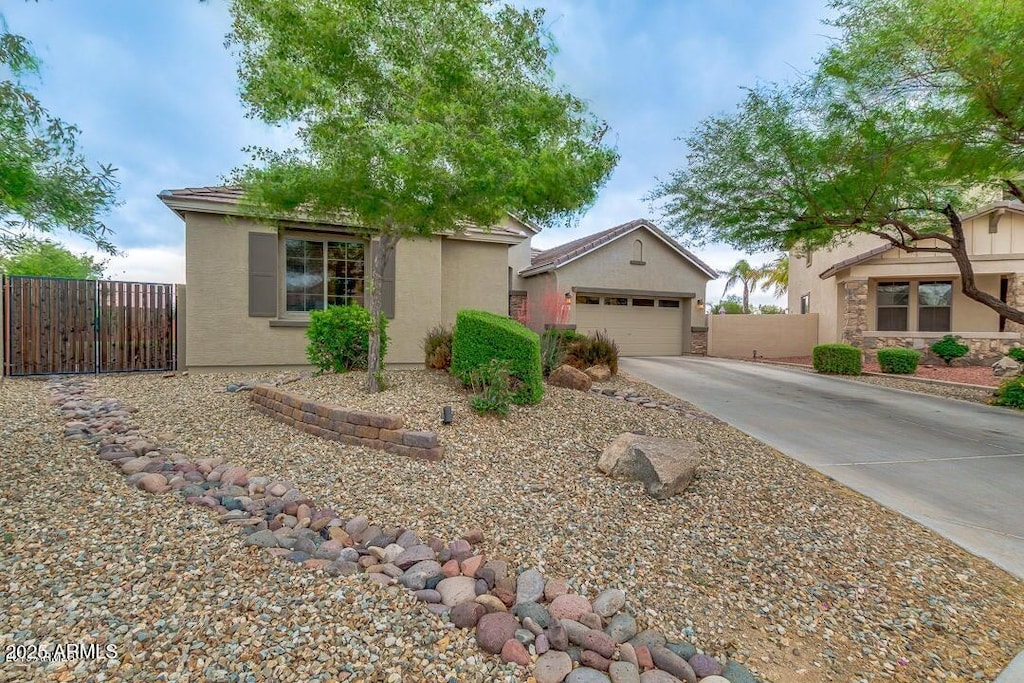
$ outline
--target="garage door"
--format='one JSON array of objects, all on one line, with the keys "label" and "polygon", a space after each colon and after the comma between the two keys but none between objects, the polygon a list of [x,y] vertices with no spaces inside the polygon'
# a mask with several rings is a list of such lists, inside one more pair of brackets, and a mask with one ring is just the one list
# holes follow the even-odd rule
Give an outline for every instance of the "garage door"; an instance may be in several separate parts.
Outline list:
[{"label": "garage door", "polygon": [[617,343],[622,356],[680,355],[683,351],[684,313],[688,304],[687,300],[636,296],[627,297],[599,294],[576,294],[575,317],[577,331],[587,334],[597,331],[606,331]]}]

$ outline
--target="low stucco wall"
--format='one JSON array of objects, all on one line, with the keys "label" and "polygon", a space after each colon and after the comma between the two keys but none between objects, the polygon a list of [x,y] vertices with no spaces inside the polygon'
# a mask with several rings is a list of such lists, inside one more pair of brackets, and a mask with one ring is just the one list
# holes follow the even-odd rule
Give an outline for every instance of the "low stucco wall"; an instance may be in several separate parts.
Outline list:
[{"label": "low stucco wall", "polygon": [[812,355],[813,348],[818,342],[818,316],[814,314],[761,315],[757,314],[739,315],[708,315],[708,356],[751,358],[755,350],[758,357],[771,358],[780,358]]}]

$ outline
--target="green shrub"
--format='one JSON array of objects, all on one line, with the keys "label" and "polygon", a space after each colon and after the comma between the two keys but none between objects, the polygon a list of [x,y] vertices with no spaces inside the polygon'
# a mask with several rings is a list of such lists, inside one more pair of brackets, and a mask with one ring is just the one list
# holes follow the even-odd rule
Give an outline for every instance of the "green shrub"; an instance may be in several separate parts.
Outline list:
[{"label": "green shrub", "polygon": [[959,342],[959,337],[951,334],[947,334],[943,338],[931,345],[930,349],[935,355],[939,357],[949,366],[952,361],[965,355],[969,352],[969,347]]},{"label": "green shrub", "polygon": [[1014,347],[1008,350],[1006,355],[1019,363],[1024,363],[1024,347]]},{"label": "green shrub", "polygon": [[[357,305],[331,306],[322,311],[311,311],[310,316],[310,323],[306,333],[309,343],[307,347],[307,359],[322,372],[330,370],[339,373],[354,369],[366,369],[368,362],[369,333],[371,326],[371,317],[366,309]],[[383,359],[387,349],[386,319],[382,316],[380,322],[381,356]]]},{"label": "green shrub", "polygon": [[513,393],[510,387],[511,381],[509,370],[510,364],[507,360],[492,359],[487,363],[474,369],[470,373],[470,384],[474,393],[469,398],[470,405],[478,414],[497,414],[503,417],[507,415],[509,410],[509,405],[513,398]]},{"label": "green shrub", "polygon": [[545,378],[549,376],[552,371],[564,363],[566,352],[564,337],[555,330],[547,330],[540,337],[540,348],[542,367],[542,373]]},{"label": "green shrub", "polygon": [[540,353],[540,340],[537,334],[514,320],[485,311],[463,310],[457,314],[455,327],[453,332],[451,372],[467,386],[471,385],[473,371],[495,359],[508,361],[509,373],[513,383],[513,402],[520,404],[539,402],[543,395],[543,377]]},{"label": "green shrub", "polygon": [[1019,375],[1005,379],[996,390],[991,403],[995,405],[1006,406],[1024,410],[1024,375]]},{"label": "green shrub", "polygon": [[846,344],[824,344],[813,347],[813,366],[816,371],[822,373],[853,375],[860,375],[862,371],[861,352],[859,348]]},{"label": "green shrub", "polygon": [[425,355],[425,366],[433,369],[448,369],[451,364],[452,331],[450,327],[439,324],[427,331],[422,343]]},{"label": "green shrub", "polygon": [[920,352],[913,349],[899,348],[887,348],[878,350],[877,356],[882,372],[896,374],[915,374],[921,356]]},{"label": "green shrub", "polygon": [[600,364],[608,366],[613,375],[617,374],[619,350],[615,341],[608,336],[606,332],[599,331],[589,336],[578,338],[570,342],[567,348],[565,363],[581,370]]}]

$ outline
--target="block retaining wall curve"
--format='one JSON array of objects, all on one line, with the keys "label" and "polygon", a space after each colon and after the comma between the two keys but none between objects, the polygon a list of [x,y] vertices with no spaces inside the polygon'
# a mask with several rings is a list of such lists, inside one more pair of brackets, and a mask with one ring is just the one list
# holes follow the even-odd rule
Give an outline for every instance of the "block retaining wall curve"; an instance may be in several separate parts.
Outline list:
[{"label": "block retaining wall curve", "polygon": [[367,447],[409,457],[435,461],[443,459],[443,451],[435,432],[403,429],[404,420],[401,416],[381,414],[311,401],[267,385],[259,385],[252,390],[250,397],[255,409],[277,420],[311,434],[350,445]]}]

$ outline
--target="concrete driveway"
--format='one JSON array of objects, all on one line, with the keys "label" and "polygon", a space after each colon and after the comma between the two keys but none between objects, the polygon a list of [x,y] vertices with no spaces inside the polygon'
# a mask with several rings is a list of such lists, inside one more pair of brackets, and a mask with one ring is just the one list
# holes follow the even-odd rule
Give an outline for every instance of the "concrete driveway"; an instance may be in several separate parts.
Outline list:
[{"label": "concrete driveway", "polygon": [[782,367],[716,358],[622,358],[621,369],[693,404],[796,459],[932,529],[975,554],[985,557],[1018,577],[1024,578],[1024,414],[982,405],[890,389]]}]

